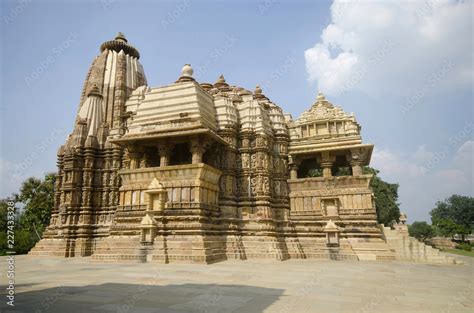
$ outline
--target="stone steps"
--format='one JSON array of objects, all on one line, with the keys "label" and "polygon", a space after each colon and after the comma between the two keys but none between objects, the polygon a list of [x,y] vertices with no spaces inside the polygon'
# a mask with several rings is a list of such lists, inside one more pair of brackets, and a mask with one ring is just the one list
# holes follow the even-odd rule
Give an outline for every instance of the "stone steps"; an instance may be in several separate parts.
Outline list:
[{"label": "stone steps", "polygon": [[382,227],[383,232],[387,243],[391,249],[395,252],[396,259],[400,260],[416,262],[434,263],[455,264],[462,264],[463,262],[442,252],[439,250],[423,243],[412,237],[406,235],[396,230],[394,230],[389,227]]}]

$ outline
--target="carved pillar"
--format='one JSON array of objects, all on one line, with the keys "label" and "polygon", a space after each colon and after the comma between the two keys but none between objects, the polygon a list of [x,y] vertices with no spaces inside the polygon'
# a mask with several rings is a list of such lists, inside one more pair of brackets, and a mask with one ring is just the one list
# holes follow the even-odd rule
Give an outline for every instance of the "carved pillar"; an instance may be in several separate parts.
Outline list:
[{"label": "carved pillar", "polygon": [[295,156],[290,155],[288,156],[288,160],[290,171],[290,179],[297,179],[298,177],[297,173],[299,164],[301,163],[301,160],[297,160]]},{"label": "carved pillar", "polygon": [[357,176],[362,175],[362,168],[361,166],[362,162],[360,161],[351,161],[350,164],[352,168],[352,174],[353,176]]},{"label": "carved pillar", "polygon": [[197,139],[193,139],[191,142],[190,146],[190,150],[192,154],[192,164],[195,164],[202,163],[202,158],[205,151],[205,143]]},{"label": "carved pillar", "polygon": [[158,151],[160,158],[160,167],[164,167],[169,165],[170,161],[171,147],[171,145],[164,143],[165,144],[160,144],[158,147]]},{"label": "carved pillar", "polygon": [[150,162],[149,157],[149,153],[148,155],[147,151],[144,151],[142,158],[141,157],[139,167],[141,168],[145,168],[149,166]]},{"label": "carved pillar", "polygon": [[90,212],[91,208],[93,184],[93,178],[94,156],[94,151],[91,147],[86,148],[84,153],[85,157],[83,172],[82,188],[82,192],[81,211],[79,221],[80,224],[91,224],[91,216]]},{"label": "carved pillar", "polygon": [[140,162],[142,155],[142,153],[136,150],[132,151],[129,150],[130,165],[130,169],[136,169],[140,167]]},{"label": "carved pillar", "polygon": [[252,198],[252,154],[251,143],[252,133],[248,131],[244,131],[240,134],[241,140],[239,151],[241,155],[242,161],[242,167],[239,174],[239,191],[242,198]]},{"label": "carved pillar", "polygon": [[351,149],[350,161],[349,161],[352,168],[352,172],[353,176],[357,176],[362,175],[362,165],[364,157],[366,152],[361,148],[359,149]]},{"label": "carved pillar", "polygon": [[321,157],[321,166],[323,173],[323,177],[332,177],[332,166],[334,162],[335,158],[329,154],[331,153],[329,152],[322,152]]},{"label": "carved pillar", "polygon": [[299,178],[297,176],[297,172],[298,168],[296,164],[291,164],[290,167],[290,179],[295,179]]}]

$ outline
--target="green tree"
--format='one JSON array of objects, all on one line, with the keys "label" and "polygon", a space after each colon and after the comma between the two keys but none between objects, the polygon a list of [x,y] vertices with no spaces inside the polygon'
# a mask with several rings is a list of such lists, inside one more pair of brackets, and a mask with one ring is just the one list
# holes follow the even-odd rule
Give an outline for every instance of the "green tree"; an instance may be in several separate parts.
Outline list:
[{"label": "green tree", "polygon": [[318,168],[314,168],[316,169],[312,169],[308,170],[307,177],[322,177],[322,169]]},{"label": "green tree", "polygon": [[469,229],[468,229],[462,225],[458,224],[454,222],[450,219],[438,219],[436,225],[435,224],[436,230],[436,232],[440,235],[444,237],[452,237],[457,234],[460,235],[465,235],[470,233]]},{"label": "green tree", "polygon": [[370,186],[374,192],[377,217],[378,222],[383,224],[388,225],[394,221],[399,221],[400,212],[398,200],[398,184],[389,183],[382,180],[378,175],[379,171],[373,168],[369,167],[363,167],[363,174],[373,174],[374,176],[371,181]]},{"label": "green tree", "polygon": [[22,205],[23,211],[20,218],[20,222],[23,227],[29,231],[41,233],[49,223],[51,213],[54,203],[54,194],[55,174],[47,174],[43,180],[32,177],[23,182],[19,194],[16,195],[16,201]]},{"label": "green tree", "polygon": [[430,211],[432,222],[439,230],[439,232],[445,236],[451,236],[458,234],[462,236],[464,241],[464,236],[472,232],[474,228],[474,198],[472,197],[456,195],[453,195],[443,201],[438,201],[435,208]]},{"label": "green tree", "polygon": [[[14,226],[14,240],[15,242],[14,249],[17,254],[27,253],[36,243],[49,222],[52,208],[54,204],[54,192],[55,174],[47,174],[43,180],[36,178],[29,178],[22,183],[19,194],[14,194],[12,198],[14,200],[16,208],[16,222]],[[6,234],[7,224],[7,209],[8,207],[7,200],[0,200],[0,226],[2,226],[2,232],[0,235],[0,254],[4,254],[7,250],[7,238]]]},{"label": "green tree", "polygon": [[432,226],[428,224],[424,221],[417,221],[408,226],[409,235],[418,239],[419,240],[424,242],[426,239],[431,238],[434,236],[434,230]]}]

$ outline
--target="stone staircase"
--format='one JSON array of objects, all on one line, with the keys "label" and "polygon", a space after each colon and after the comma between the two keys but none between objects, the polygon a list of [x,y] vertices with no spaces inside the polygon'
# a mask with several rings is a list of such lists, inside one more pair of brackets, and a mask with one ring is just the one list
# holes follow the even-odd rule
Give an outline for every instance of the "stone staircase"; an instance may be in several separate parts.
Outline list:
[{"label": "stone staircase", "polygon": [[442,252],[439,250],[423,243],[414,238],[407,235],[397,230],[392,229],[388,227],[381,226],[383,232],[387,243],[389,247],[395,254],[397,260],[416,262],[436,263],[447,264],[463,264],[463,262]]}]

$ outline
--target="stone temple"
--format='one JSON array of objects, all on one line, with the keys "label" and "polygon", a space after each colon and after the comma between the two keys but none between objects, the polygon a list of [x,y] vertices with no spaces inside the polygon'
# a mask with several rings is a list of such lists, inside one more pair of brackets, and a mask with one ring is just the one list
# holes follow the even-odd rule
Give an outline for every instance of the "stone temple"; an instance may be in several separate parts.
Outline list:
[{"label": "stone temple", "polygon": [[165,86],[149,87],[137,51],[120,32],[116,38],[101,45],[100,54],[93,61],[83,87],[73,131],[58,152],[55,198],[50,224],[30,254],[68,257],[91,256],[93,261],[124,262],[194,262],[211,263],[231,259],[245,260],[258,258],[280,260],[295,258],[320,258],[366,260],[391,260],[401,253],[384,237],[384,228],[377,224],[374,196],[369,184],[372,176],[363,174],[362,167],[369,164],[374,145],[362,142],[359,125],[354,116],[333,105],[321,93],[299,118],[294,119],[268,98],[258,86],[253,91],[229,84],[222,75],[213,84],[194,80],[192,67],[186,63],[176,81]]}]

